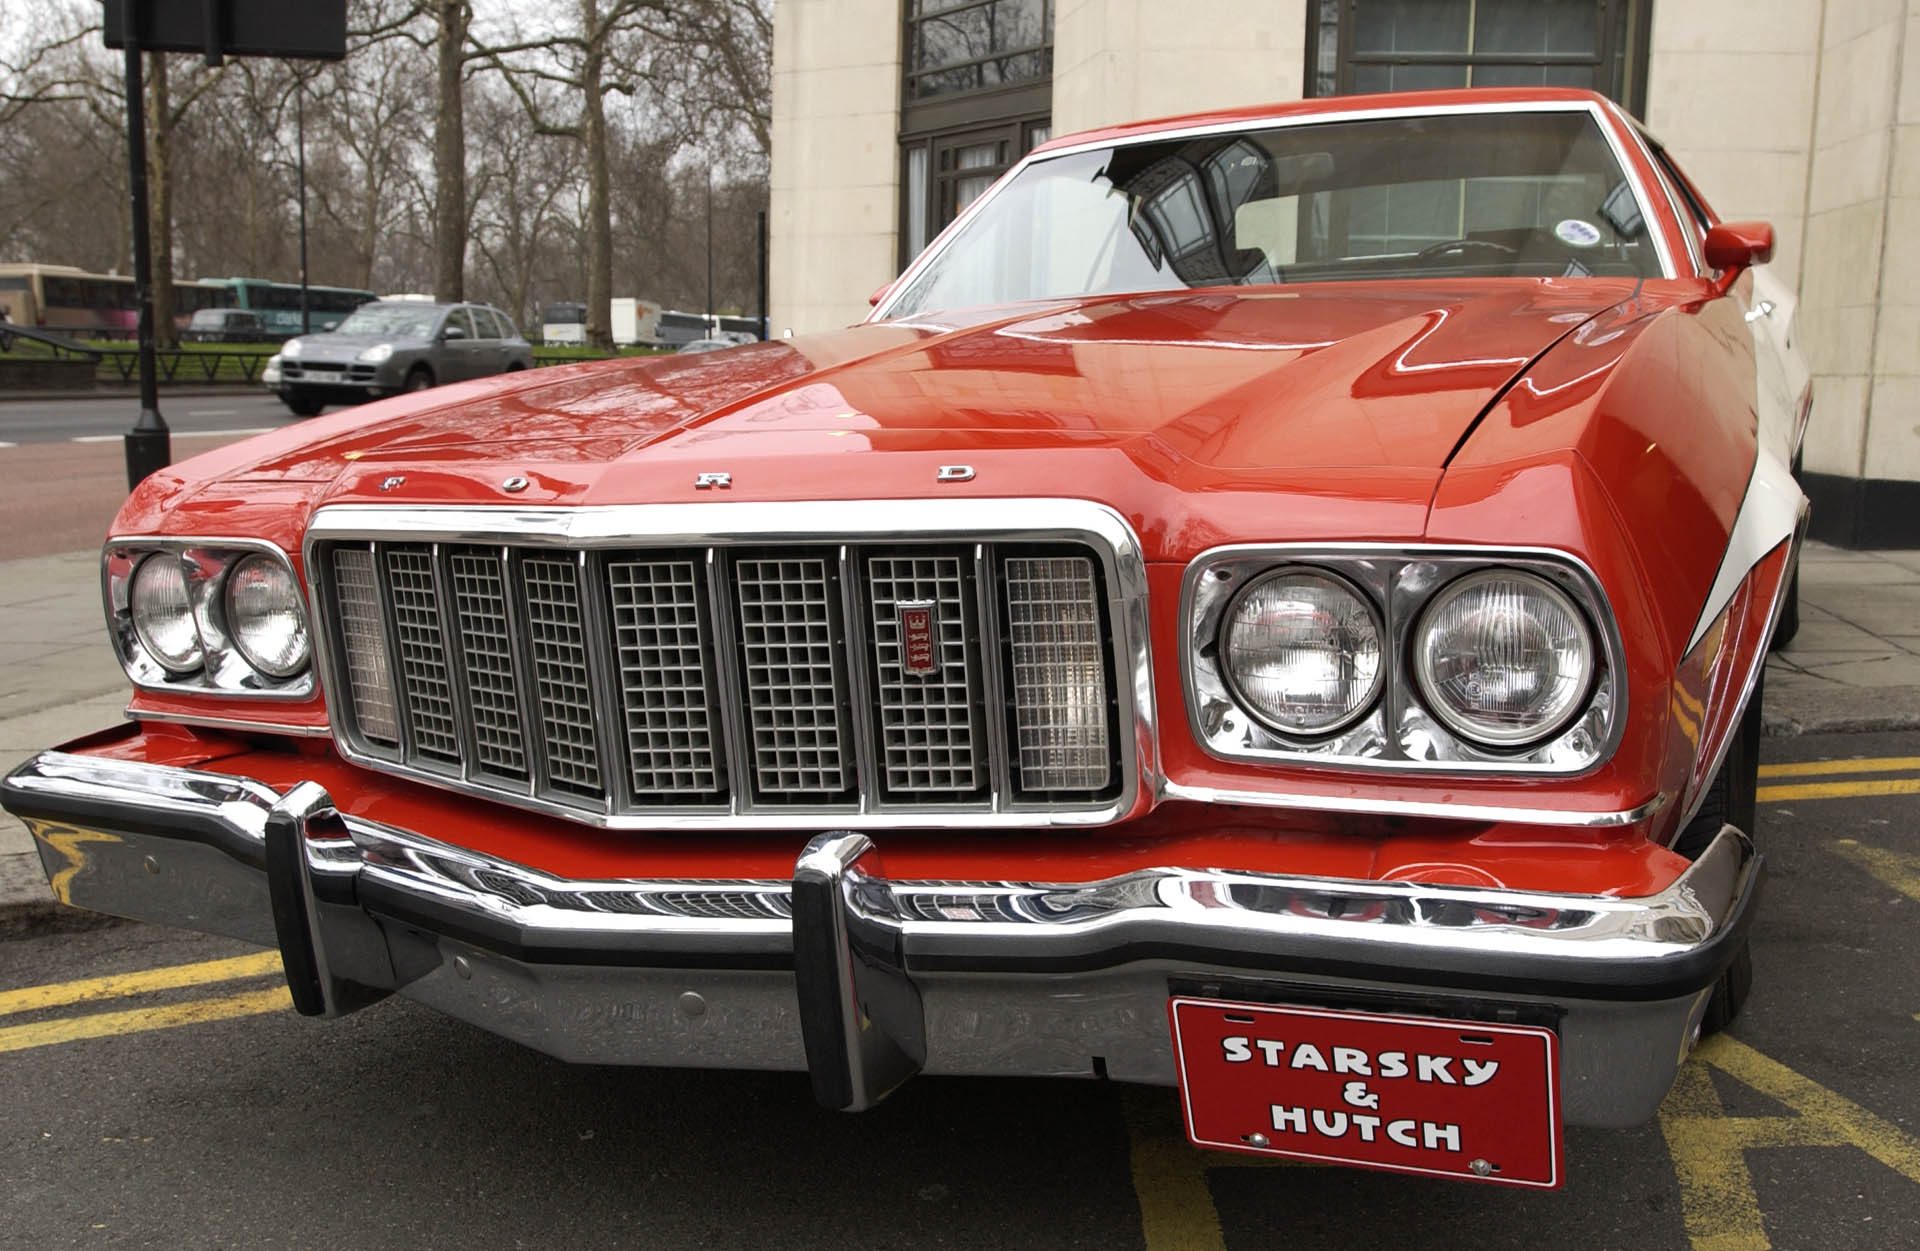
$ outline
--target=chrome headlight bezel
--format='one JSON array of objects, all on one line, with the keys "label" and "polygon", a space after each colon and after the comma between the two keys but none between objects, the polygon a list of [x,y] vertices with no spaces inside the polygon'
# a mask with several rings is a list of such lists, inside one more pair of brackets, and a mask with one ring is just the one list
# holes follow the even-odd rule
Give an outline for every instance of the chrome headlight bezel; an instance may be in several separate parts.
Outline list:
[{"label": "chrome headlight bezel", "polygon": [[[1627,694],[1623,646],[1599,579],[1578,558],[1551,549],[1450,545],[1301,543],[1220,547],[1201,554],[1187,568],[1181,598],[1181,669],[1190,727],[1200,747],[1217,759],[1275,764],[1293,763],[1381,771],[1523,776],[1576,776],[1596,770],[1613,754],[1625,729]],[[1587,693],[1565,725],[1543,741],[1508,747],[1491,746],[1459,734],[1427,707],[1416,686],[1411,651],[1413,631],[1427,603],[1457,578],[1493,567],[1516,569],[1541,578],[1572,600],[1593,632],[1594,674]],[[1317,738],[1277,732],[1244,707],[1221,672],[1218,640],[1223,612],[1244,585],[1282,566],[1303,566],[1344,579],[1364,593],[1384,623],[1387,639],[1382,689],[1368,713],[1335,732]]]},{"label": "chrome headlight bezel", "polygon": [[[300,700],[310,698],[316,689],[311,655],[299,671],[277,677],[256,667],[238,647],[228,628],[225,588],[226,576],[243,558],[258,555],[274,561],[292,578],[310,641],[311,629],[303,586],[286,552],[268,540],[221,537],[195,538],[116,536],[104,545],[102,561],[102,592],[110,640],[125,672],[138,689],[158,693],[194,693],[246,699]],[[170,668],[151,652],[132,622],[130,596],[133,574],[144,562],[157,559],[177,561],[183,573],[202,647],[202,664],[189,671]]]}]

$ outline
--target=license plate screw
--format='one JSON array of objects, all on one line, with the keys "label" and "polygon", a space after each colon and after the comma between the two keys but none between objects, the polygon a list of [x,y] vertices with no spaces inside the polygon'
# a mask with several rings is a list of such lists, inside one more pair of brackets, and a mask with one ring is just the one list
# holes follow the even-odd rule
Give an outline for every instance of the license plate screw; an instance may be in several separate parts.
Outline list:
[{"label": "license plate screw", "polygon": [[1247,1137],[1246,1141],[1252,1146],[1256,1148],[1267,1148],[1270,1144],[1270,1140],[1264,1133],[1254,1132]]},{"label": "license plate screw", "polygon": [[1469,1163],[1470,1171],[1480,1177],[1488,1176],[1494,1171],[1491,1163],[1483,1158],[1477,1158]]}]

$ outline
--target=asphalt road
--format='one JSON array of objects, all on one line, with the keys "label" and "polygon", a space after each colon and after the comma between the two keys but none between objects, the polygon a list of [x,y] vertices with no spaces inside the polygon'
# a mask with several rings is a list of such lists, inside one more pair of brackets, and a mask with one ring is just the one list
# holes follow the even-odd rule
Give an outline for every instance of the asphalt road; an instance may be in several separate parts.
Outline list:
[{"label": "asphalt road", "polygon": [[[11,399],[0,401],[0,480],[14,489],[0,491],[0,561],[97,547],[106,537],[111,521],[127,494],[123,436],[137,416],[138,401],[126,395],[75,399]],[[217,393],[161,394],[161,408],[173,432],[172,451],[176,462],[256,432],[297,421],[275,398],[261,391],[234,389]]]},{"label": "asphalt road", "polygon": [[[1172,1092],[1063,1081],[916,1080],[874,1112],[851,1116],[817,1110],[801,1076],[573,1068],[393,1000],[332,1023],[290,1014],[267,957],[209,972],[178,967],[243,955],[248,948],[131,925],[0,942],[0,1242],[9,1246],[704,1247],[1073,1247],[1192,1251],[1400,1246],[1486,1248],[1884,1248],[1920,1245],[1920,939],[1912,920],[1920,901],[1920,734],[1770,740],[1760,838],[1772,868],[1755,943],[1757,990],[1731,1035],[1701,1049],[1656,1122],[1628,1132],[1571,1131],[1567,1188],[1548,1195],[1332,1169],[1241,1164],[1185,1146]],[[76,980],[145,970],[175,989],[71,986]],[[1819,760],[1860,755],[1874,764],[1820,765]]]},{"label": "asphalt road", "polygon": [[[78,439],[116,439],[131,427],[140,409],[136,397],[116,395],[112,396],[64,399],[10,398],[0,401],[0,445],[63,442]],[[161,392],[160,410],[176,437],[193,438],[221,432],[256,431],[297,421],[278,399],[260,389],[238,387],[214,392],[179,394]]]}]

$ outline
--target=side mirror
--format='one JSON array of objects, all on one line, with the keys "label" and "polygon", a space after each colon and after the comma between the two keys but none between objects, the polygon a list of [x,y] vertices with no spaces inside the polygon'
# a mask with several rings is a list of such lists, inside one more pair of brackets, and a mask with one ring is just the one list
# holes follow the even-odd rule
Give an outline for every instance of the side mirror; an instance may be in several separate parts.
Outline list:
[{"label": "side mirror", "polygon": [[875,289],[869,297],[868,302],[870,307],[877,307],[886,296],[894,284],[890,281]]},{"label": "side mirror", "polygon": [[441,337],[445,342],[467,338],[465,331],[457,325],[448,325],[442,331]]},{"label": "side mirror", "polygon": [[1721,271],[1720,289],[1725,290],[1744,270],[1770,261],[1774,244],[1774,231],[1769,223],[1759,221],[1722,222],[1709,229],[1704,242],[1704,260],[1709,267]]}]

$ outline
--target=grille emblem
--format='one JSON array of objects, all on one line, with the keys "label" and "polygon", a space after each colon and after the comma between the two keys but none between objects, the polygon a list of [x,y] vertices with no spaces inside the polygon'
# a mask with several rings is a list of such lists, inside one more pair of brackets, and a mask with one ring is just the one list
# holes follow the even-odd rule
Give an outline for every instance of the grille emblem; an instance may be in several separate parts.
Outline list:
[{"label": "grille emblem", "polygon": [[973,467],[967,465],[943,465],[938,467],[936,479],[939,483],[971,481],[976,476]]},{"label": "grille emblem", "polygon": [[731,488],[731,473],[710,471],[698,473],[694,483],[695,489]]},{"label": "grille emblem", "polygon": [[385,478],[379,485],[379,489],[383,492],[391,491],[404,484],[406,480],[405,475],[395,475]]},{"label": "grille emblem", "polygon": [[902,601],[896,605],[901,641],[901,662],[904,673],[915,676],[931,676],[939,671],[936,648],[937,606],[933,601]]},{"label": "grille emblem", "polygon": [[504,480],[501,485],[502,489],[509,493],[517,493],[526,490],[530,484],[527,477],[519,475],[514,475]]}]

